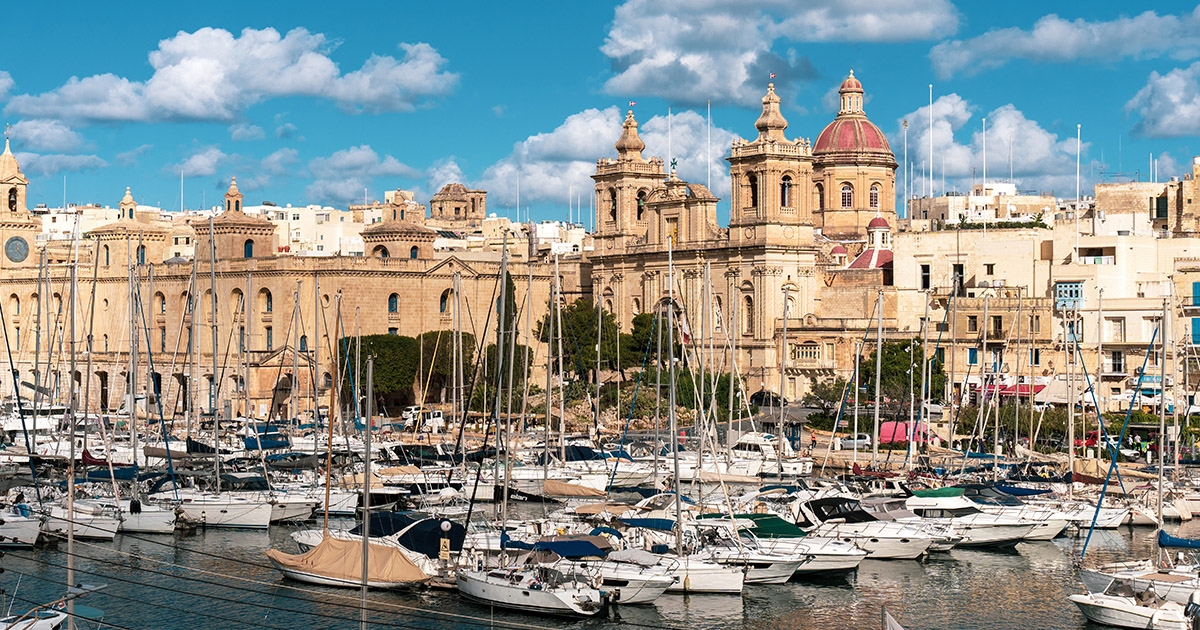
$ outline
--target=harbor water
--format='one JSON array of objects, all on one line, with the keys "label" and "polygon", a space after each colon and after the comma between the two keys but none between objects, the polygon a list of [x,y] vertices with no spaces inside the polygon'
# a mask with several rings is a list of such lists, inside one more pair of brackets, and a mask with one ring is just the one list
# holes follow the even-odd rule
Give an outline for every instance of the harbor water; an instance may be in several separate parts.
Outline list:
[{"label": "harbor water", "polygon": [[[368,596],[368,626],[375,628],[453,628],[490,627],[591,628],[786,629],[825,630],[880,627],[881,608],[885,606],[908,629],[1076,629],[1090,627],[1066,596],[1083,591],[1076,575],[1085,536],[1069,535],[1047,542],[1022,542],[1013,551],[955,550],[920,561],[864,561],[855,572],[821,580],[794,581],[779,586],[747,585],[744,595],[664,595],[652,606],[618,606],[608,618],[587,620],[553,619],[492,609],[462,600],[455,591],[425,589],[410,591],[371,591]],[[80,602],[103,610],[108,627],[162,630],[253,628],[353,628],[359,625],[358,591],[287,582],[267,562],[263,553],[269,546],[295,553],[297,548],[288,535],[298,527],[272,527],[270,531],[211,530],[168,536],[118,535],[114,542],[76,542],[76,582],[108,586]],[[63,595],[67,554],[65,542],[56,549],[6,550],[0,582],[5,592],[4,606],[18,611]],[[1154,551],[1154,528],[1127,528],[1094,532],[1083,563],[1090,564],[1147,557]],[[1180,535],[1200,536],[1200,524],[1194,521],[1179,528]]]}]

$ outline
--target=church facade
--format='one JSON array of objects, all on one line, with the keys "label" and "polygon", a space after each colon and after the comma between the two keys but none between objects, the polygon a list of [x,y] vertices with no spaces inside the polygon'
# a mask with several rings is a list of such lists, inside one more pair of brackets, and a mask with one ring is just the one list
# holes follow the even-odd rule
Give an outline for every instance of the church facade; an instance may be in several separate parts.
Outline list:
[{"label": "church facade", "polygon": [[[846,376],[844,366],[853,364],[853,341],[869,323],[876,299],[883,305],[885,327],[895,327],[896,301],[891,287],[890,231],[895,224],[895,158],[884,135],[864,114],[862,85],[852,72],[840,86],[841,105],[838,115],[812,142],[805,138],[790,139],[774,86],[769,84],[753,140],[735,140],[727,157],[731,186],[731,221],[722,227],[716,219],[717,198],[704,186],[683,181],[658,158],[645,158],[636,120],[630,110],[615,146],[618,157],[598,159],[595,175],[595,251],[590,258],[594,298],[627,327],[634,315],[674,302],[701,366],[711,371],[729,372],[731,355],[750,393],[764,389],[798,401],[813,379]],[[674,262],[674,287],[668,284],[668,259]]]}]

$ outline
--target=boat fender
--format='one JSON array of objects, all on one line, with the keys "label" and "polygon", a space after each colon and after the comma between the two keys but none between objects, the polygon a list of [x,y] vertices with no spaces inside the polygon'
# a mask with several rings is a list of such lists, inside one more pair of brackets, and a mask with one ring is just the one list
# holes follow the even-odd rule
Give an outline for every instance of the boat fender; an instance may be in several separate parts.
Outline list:
[{"label": "boat fender", "polygon": [[1156,610],[1152,615],[1149,622],[1148,627],[1153,628],[1158,626],[1158,622],[1162,612],[1161,610]]},{"label": "boat fender", "polygon": [[130,504],[129,513],[135,515],[140,514],[142,510],[141,502],[135,498],[130,500]]},{"label": "boat fender", "polygon": [[690,587],[690,575],[685,575],[684,582],[684,591],[687,592],[691,590]]}]

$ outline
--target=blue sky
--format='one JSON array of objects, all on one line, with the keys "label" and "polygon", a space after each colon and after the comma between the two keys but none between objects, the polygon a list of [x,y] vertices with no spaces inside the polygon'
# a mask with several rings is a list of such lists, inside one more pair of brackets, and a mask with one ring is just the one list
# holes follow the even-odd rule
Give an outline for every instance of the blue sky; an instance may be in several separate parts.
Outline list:
[{"label": "blue sky", "polygon": [[[934,84],[934,189],[939,192],[944,161],[947,185],[961,190],[982,174],[982,117],[988,117],[988,178],[1008,179],[1009,146],[1019,187],[1075,196],[1075,127],[1082,124],[1084,188],[1117,169],[1146,178],[1151,152],[1158,157],[1161,179],[1180,173],[1200,150],[1200,10],[1195,3],[1164,3],[1133,13],[1125,3],[952,3],[942,0],[693,1],[684,3],[631,0],[621,3],[183,3],[164,13],[160,4],[32,3],[6,35],[0,54],[0,110],[12,129],[13,147],[31,181],[30,203],[61,204],[65,179],[67,201],[115,204],[129,185],[140,202],[178,209],[181,170],[186,208],[214,203],[235,174],[248,202],[346,204],[396,188],[414,189],[423,203],[443,184],[454,180],[487,189],[492,212],[512,212],[519,172],[522,204],[537,218],[565,218],[568,196],[579,196],[588,223],[590,180],[596,158],[613,155],[621,118],[631,99],[651,155],[667,154],[667,108],[673,109],[671,145],[683,178],[712,185],[728,217],[725,157],[733,137],[751,137],[769,72],[775,72],[791,136],[815,138],[836,110],[835,89],[851,66],[868,91],[867,114],[890,138],[899,159],[903,153],[900,120],[909,118],[909,161],[928,161],[929,84]],[[712,102],[711,144],[705,122],[705,102]]]}]

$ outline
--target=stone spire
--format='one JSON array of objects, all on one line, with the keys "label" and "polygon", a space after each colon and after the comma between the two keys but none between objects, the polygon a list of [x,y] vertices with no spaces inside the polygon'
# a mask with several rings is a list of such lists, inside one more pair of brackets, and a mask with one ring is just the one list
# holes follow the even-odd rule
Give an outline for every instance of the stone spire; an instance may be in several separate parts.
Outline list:
[{"label": "stone spire", "polygon": [[242,201],[243,197],[238,188],[236,182],[236,177],[233,177],[230,185],[224,197],[225,201],[225,212],[231,212],[242,213]]},{"label": "stone spire", "polygon": [[645,143],[640,138],[638,134],[638,124],[634,118],[632,110],[629,110],[622,126],[623,128],[622,134],[615,146],[618,152],[619,159],[623,160],[644,161],[641,152],[645,147]]},{"label": "stone spire", "polygon": [[779,106],[781,99],[775,92],[773,83],[769,83],[767,94],[762,98],[763,112],[754,125],[759,132],[758,141],[773,140],[782,142],[786,141],[784,133],[788,125],[780,110]]},{"label": "stone spire", "polygon": [[131,193],[131,188],[127,186],[124,196],[120,202],[119,207],[122,219],[134,219],[134,211],[137,204]]},{"label": "stone spire", "polygon": [[14,175],[20,175],[20,169],[19,164],[11,151],[9,139],[6,133],[4,150],[0,157],[0,180]]},{"label": "stone spire", "polygon": [[854,75],[853,69],[851,69],[847,78],[844,80],[839,89],[840,99],[840,106],[839,115],[848,114],[863,114],[863,97],[864,91],[861,82]]}]

